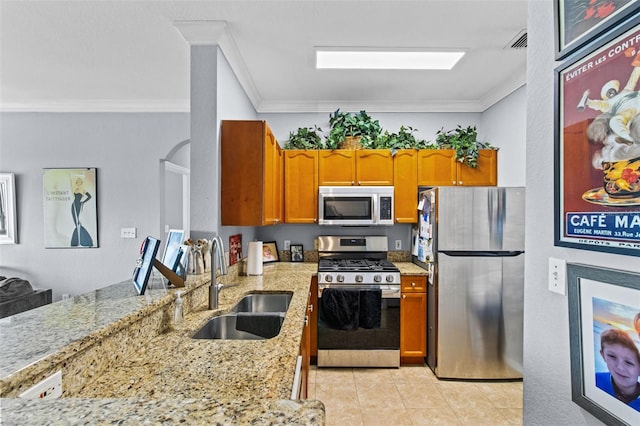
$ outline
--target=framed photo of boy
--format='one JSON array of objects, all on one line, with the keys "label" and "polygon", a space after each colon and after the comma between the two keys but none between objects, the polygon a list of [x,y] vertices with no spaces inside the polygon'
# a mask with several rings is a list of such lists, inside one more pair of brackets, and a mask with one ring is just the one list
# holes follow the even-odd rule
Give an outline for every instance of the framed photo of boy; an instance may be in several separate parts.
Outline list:
[{"label": "framed photo of boy", "polygon": [[304,262],[304,256],[303,245],[299,244],[291,244],[290,247],[291,262]]},{"label": "framed photo of boy", "polygon": [[279,262],[279,256],[276,241],[271,241],[269,242],[263,242],[263,263]]},{"label": "framed photo of boy", "polygon": [[572,400],[604,423],[612,425],[636,425],[640,410],[640,384],[638,380],[640,373],[640,273],[576,264],[567,264]]}]

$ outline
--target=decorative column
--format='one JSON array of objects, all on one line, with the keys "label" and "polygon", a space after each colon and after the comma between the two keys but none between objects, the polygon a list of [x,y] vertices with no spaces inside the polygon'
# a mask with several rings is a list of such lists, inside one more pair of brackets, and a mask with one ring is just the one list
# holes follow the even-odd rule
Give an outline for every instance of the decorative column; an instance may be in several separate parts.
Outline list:
[{"label": "decorative column", "polygon": [[191,237],[195,239],[200,238],[210,238],[219,232],[220,220],[220,145],[217,112],[218,59],[219,39],[224,33],[226,26],[226,21],[176,21],[174,25],[190,45],[190,168],[191,172],[190,213]]}]

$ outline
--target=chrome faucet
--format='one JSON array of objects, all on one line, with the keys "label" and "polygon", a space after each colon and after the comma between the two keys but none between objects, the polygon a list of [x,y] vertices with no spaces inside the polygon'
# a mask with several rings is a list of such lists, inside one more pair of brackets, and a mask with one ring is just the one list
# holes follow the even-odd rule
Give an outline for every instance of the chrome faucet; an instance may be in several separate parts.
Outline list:
[{"label": "chrome faucet", "polygon": [[209,294],[209,309],[218,309],[218,298],[220,290],[223,288],[223,284],[217,283],[217,273],[216,260],[220,267],[220,275],[227,275],[228,271],[224,253],[224,246],[220,236],[216,236],[212,239],[211,246],[211,280]]}]

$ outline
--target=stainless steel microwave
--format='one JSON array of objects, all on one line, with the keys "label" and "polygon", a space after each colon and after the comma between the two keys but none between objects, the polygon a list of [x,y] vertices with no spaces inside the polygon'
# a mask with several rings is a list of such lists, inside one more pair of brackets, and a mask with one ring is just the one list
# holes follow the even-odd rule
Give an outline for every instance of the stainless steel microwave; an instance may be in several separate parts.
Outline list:
[{"label": "stainless steel microwave", "polygon": [[337,225],[358,226],[381,225],[394,225],[394,186],[319,186],[318,206],[319,210],[318,219],[320,225]]}]

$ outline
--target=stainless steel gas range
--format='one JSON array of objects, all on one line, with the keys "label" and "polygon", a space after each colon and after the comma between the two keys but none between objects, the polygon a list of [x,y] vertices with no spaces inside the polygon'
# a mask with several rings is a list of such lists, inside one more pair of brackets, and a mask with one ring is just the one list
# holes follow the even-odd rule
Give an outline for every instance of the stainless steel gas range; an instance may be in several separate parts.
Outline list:
[{"label": "stainless steel gas range", "polygon": [[318,257],[318,367],[334,366],[351,367],[398,367],[400,362],[400,273],[397,267],[387,260],[388,242],[387,236],[319,236]]}]

